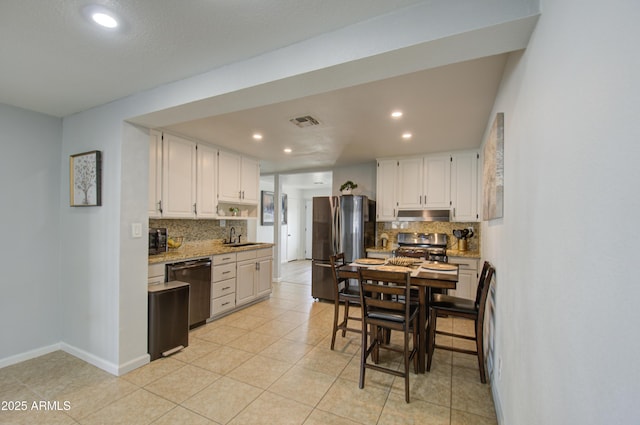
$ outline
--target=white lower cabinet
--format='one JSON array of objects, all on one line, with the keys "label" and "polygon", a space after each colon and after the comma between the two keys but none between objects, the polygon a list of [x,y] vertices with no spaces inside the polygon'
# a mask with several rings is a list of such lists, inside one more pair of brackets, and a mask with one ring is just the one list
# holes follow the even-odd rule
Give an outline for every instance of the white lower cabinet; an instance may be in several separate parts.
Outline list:
[{"label": "white lower cabinet", "polygon": [[237,255],[237,276],[236,299],[236,305],[242,305],[261,297],[271,293],[272,270],[273,255],[271,247],[257,250],[240,252]]},{"label": "white lower cabinet", "polygon": [[219,315],[235,308],[236,304],[235,300],[236,296],[236,253],[222,254],[213,256],[212,266],[213,266],[212,272],[211,307],[211,317]]},{"label": "white lower cabinet", "polygon": [[273,274],[272,267],[273,266],[272,249],[267,249],[257,251],[257,265],[258,267],[256,276],[257,282],[256,281],[257,291],[257,297],[261,297],[270,294],[272,290],[272,278]]},{"label": "white lower cabinet", "polygon": [[478,280],[478,264],[479,260],[477,259],[462,257],[449,257],[449,263],[459,265],[459,279],[455,290],[450,290],[448,294],[455,296],[471,300],[475,300]]},{"label": "white lower cabinet", "polygon": [[157,284],[165,282],[165,263],[159,263],[157,264],[153,264],[148,266],[148,284]]}]

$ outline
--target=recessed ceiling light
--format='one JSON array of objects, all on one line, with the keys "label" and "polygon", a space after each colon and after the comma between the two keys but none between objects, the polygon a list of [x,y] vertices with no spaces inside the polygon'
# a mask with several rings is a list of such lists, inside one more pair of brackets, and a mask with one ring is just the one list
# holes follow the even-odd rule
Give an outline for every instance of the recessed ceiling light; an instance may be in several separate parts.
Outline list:
[{"label": "recessed ceiling light", "polygon": [[290,148],[285,148],[284,151],[286,153],[291,153],[292,151],[292,149]]},{"label": "recessed ceiling light", "polygon": [[406,140],[410,139],[412,138],[412,134],[410,132],[406,132],[402,134],[402,138]]},{"label": "recessed ceiling light", "polygon": [[93,13],[92,16],[93,21],[99,25],[100,25],[107,28],[115,28],[119,25],[118,24],[117,20],[113,17],[105,13]]},{"label": "recessed ceiling light", "polygon": [[395,119],[402,117],[403,113],[402,111],[397,111],[399,110],[391,112],[391,117],[393,118],[397,118]]},{"label": "recessed ceiling light", "polygon": [[116,15],[112,12],[106,8],[98,5],[87,5],[83,10],[84,14],[91,22],[101,26],[102,27],[108,29],[116,29],[120,24],[118,19]]},{"label": "recessed ceiling light", "polygon": [[256,133],[252,135],[253,139],[258,140],[262,140],[263,137],[262,134]]}]

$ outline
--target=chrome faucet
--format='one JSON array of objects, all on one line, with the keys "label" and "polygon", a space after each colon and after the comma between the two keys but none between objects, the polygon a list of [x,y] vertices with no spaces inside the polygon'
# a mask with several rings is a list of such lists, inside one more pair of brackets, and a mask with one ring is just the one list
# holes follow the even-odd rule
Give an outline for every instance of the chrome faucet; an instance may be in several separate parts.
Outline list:
[{"label": "chrome faucet", "polygon": [[235,229],[236,228],[232,227],[230,228],[229,241],[230,244],[235,243]]}]

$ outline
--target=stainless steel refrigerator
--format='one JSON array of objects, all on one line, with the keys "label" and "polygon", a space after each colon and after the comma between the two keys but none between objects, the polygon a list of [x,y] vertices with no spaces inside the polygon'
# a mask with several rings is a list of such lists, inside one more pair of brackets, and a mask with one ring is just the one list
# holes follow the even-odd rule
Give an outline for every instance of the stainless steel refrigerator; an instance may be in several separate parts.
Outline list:
[{"label": "stainless steel refrigerator", "polygon": [[322,299],[333,300],[333,278],[331,274],[330,256],[340,252],[344,252],[346,261],[351,262],[356,259],[366,257],[366,248],[375,246],[375,201],[370,200],[365,196],[348,195],[337,197],[313,197],[312,268],[312,297]]}]

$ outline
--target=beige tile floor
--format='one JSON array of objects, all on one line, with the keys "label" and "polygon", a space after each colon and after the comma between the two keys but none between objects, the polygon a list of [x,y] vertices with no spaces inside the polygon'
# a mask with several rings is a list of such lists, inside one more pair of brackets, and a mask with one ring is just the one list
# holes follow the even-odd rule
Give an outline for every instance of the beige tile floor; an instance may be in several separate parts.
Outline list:
[{"label": "beige tile floor", "polygon": [[[480,384],[475,357],[436,350],[432,371],[423,375],[410,374],[411,404],[405,404],[403,381],[399,378],[368,370],[364,389],[358,389],[360,336],[348,333],[346,338],[338,337],[335,351],[329,350],[333,305],[312,300],[308,280],[295,284],[295,276],[274,284],[272,298],[192,331],[187,349],[171,357],[158,360],[120,377],[113,376],[61,351],[0,369],[0,402],[26,401],[27,411],[0,410],[0,424],[346,424],[497,424],[489,385]],[[438,324],[446,328],[473,329],[463,321],[444,319]],[[285,279],[291,269],[296,276],[307,271],[294,264],[282,273]],[[399,358],[387,354],[381,361],[399,366]],[[49,401],[48,409],[31,409],[34,402]]]}]

